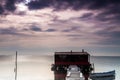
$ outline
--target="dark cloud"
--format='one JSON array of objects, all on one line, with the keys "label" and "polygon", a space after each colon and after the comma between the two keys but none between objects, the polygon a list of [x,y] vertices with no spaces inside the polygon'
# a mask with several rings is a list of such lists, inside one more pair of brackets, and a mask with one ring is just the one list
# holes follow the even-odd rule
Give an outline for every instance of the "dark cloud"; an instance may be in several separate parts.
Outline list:
[{"label": "dark cloud", "polygon": [[30,30],[38,32],[42,31],[42,29],[40,27],[36,26],[30,26]]},{"label": "dark cloud", "polygon": [[82,36],[83,35],[75,34],[72,34],[68,35],[65,36],[69,37],[77,37],[77,38]]},{"label": "dark cloud", "polygon": [[97,20],[105,22],[105,21],[114,22],[114,24],[117,20],[117,22],[120,21],[120,8],[119,10],[120,6],[120,0],[96,0],[93,5],[92,5],[87,9],[94,10],[101,10],[101,13],[100,13],[94,17],[97,19]]},{"label": "dark cloud", "polygon": [[15,11],[16,7],[15,4],[16,0],[7,0],[5,6],[4,6],[6,10],[11,11]]},{"label": "dark cloud", "polygon": [[[102,21],[106,21],[114,19],[114,20],[118,20],[118,18],[115,18],[119,16],[120,18],[120,0],[91,0],[93,1],[89,0],[35,0],[37,1],[32,1],[26,5],[28,6],[30,10],[42,9],[47,7],[51,7],[55,9],[53,10],[64,10],[69,8],[75,10],[82,10],[80,9],[92,10],[94,11],[95,10],[99,11],[100,9],[101,13],[95,16],[96,19]],[[88,14],[84,14],[81,18],[85,18],[89,17],[93,15],[92,13],[86,13]],[[112,17],[107,17],[105,16],[110,16],[108,15],[115,15]]]},{"label": "dark cloud", "polygon": [[4,10],[2,6],[0,4],[0,14],[3,14],[4,12]]},{"label": "dark cloud", "polygon": [[[117,24],[119,20],[120,22],[120,11],[117,7],[114,9],[109,9],[105,11],[104,11],[101,13],[95,16],[94,18],[100,21],[104,21],[117,22]],[[120,8],[120,7],[119,6],[119,8]],[[114,13],[114,11],[115,11],[115,12]]]},{"label": "dark cloud", "polygon": [[29,36],[29,35],[22,33],[21,34],[22,30],[17,30],[19,29],[12,27],[8,27],[10,28],[0,28],[0,35],[9,35],[22,36]]},{"label": "dark cloud", "polygon": [[99,15],[95,16],[96,19],[100,21],[108,21],[109,19],[109,21],[113,18],[109,17],[105,16],[107,15],[97,14]]},{"label": "dark cloud", "polygon": [[102,9],[106,9],[107,8],[108,9],[113,6],[119,5],[120,4],[120,0],[94,0],[90,2],[92,3],[91,4],[88,8],[93,10]]},{"label": "dark cloud", "polygon": [[80,18],[89,18],[93,16],[93,13],[87,13],[83,14]]},{"label": "dark cloud", "polygon": [[41,9],[47,7],[49,7],[52,2],[52,0],[38,0],[34,1],[31,1],[31,2],[27,4],[29,9],[33,10],[36,9]]},{"label": "dark cloud", "polygon": [[88,2],[86,1],[92,2],[89,0],[84,1],[86,0],[37,0],[35,1],[31,1],[31,2],[27,4],[30,10],[31,8],[32,10],[35,9],[40,9],[48,7],[52,7],[56,10],[61,10],[69,8],[72,8],[76,10],[83,8],[83,6],[87,6],[84,4],[88,4]]},{"label": "dark cloud", "polygon": [[[6,12],[14,12],[16,9],[15,2],[16,4],[17,0],[3,0],[5,1],[1,1],[0,4],[0,14],[6,14]],[[4,2],[4,6],[3,4]]]},{"label": "dark cloud", "polygon": [[[27,4],[26,4],[30,10],[42,9],[47,7],[51,7],[55,9],[53,10],[64,10],[69,8],[75,10],[85,9],[88,10],[99,10],[103,11],[103,14],[106,15],[112,14],[119,15],[120,13],[120,0],[91,0],[93,1],[89,0],[36,0],[32,1]],[[6,1],[5,5],[1,5],[0,8],[0,13],[2,13],[5,11],[3,10],[11,11],[11,12],[15,11],[16,7],[15,5],[16,3],[25,2],[25,0],[4,0]]]},{"label": "dark cloud", "polygon": [[5,35],[3,34],[13,35],[17,35],[18,34],[16,29],[12,27],[8,28],[1,28],[0,30],[0,34]]},{"label": "dark cloud", "polygon": [[[52,6],[53,7],[57,9],[64,9],[71,8],[76,10],[83,9],[98,10],[99,9],[114,8],[114,6],[118,5],[120,4],[120,0],[91,0],[93,1],[89,0],[35,0],[37,1],[32,1],[26,5],[30,6],[29,7],[29,9],[39,9]],[[116,6],[118,7],[120,6]]]},{"label": "dark cloud", "polygon": [[63,32],[69,32],[79,30],[80,26],[76,26],[74,27],[69,28],[71,29],[65,29],[61,31]]},{"label": "dark cloud", "polygon": [[47,29],[46,32],[54,32],[58,30],[55,29]]},{"label": "dark cloud", "polygon": [[64,29],[66,30],[62,30],[62,32],[71,32],[71,30],[69,29]]},{"label": "dark cloud", "polygon": [[95,34],[104,38],[104,39],[98,42],[97,43],[97,44],[104,45],[120,45],[120,31],[111,31],[112,28],[108,28],[108,30],[104,29],[106,30],[99,31],[95,33]]}]

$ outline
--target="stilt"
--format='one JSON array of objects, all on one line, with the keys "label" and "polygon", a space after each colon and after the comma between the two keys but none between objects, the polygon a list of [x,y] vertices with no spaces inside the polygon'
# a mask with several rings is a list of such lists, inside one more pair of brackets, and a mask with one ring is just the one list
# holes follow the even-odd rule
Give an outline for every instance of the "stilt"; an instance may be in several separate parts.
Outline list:
[{"label": "stilt", "polygon": [[15,80],[17,80],[17,52],[16,50],[15,62],[15,70],[14,68],[15,74]]}]

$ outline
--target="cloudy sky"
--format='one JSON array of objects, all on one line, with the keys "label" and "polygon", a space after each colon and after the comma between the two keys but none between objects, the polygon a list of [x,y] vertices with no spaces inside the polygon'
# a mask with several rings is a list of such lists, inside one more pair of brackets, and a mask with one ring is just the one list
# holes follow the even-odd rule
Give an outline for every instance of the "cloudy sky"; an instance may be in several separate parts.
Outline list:
[{"label": "cloudy sky", "polygon": [[120,56],[120,4],[120,0],[0,0],[0,54],[14,54],[16,50],[21,54],[52,54],[56,51],[71,51],[69,50],[77,51],[81,51],[81,49],[85,49],[87,51],[92,55],[103,55],[116,56]]}]

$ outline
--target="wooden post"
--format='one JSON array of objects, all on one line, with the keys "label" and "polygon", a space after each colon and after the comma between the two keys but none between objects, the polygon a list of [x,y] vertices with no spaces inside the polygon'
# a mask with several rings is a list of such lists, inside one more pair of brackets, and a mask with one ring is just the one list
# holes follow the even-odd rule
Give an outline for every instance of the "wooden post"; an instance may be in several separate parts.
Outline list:
[{"label": "wooden post", "polygon": [[16,50],[15,62],[15,80],[17,80],[17,52]]}]

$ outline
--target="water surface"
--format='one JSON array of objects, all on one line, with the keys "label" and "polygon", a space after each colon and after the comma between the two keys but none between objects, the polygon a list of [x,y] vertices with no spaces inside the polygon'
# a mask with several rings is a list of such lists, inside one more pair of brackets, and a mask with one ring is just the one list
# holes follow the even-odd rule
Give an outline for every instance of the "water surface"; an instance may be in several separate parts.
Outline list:
[{"label": "water surface", "polygon": [[[52,64],[54,60],[53,56],[45,55],[19,55],[18,58],[18,78],[16,79],[21,80],[54,80],[54,76],[53,73],[50,68],[51,68],[51,64]],[[107,57],[103,56],[92,56],[91,59],[91,63],[94,63],[95,67],[95,72],[105,72],[109,71],[116,70],[116,79],[114,80],[120,80],[120,75],[119,77],[120,71],[120,57],[111,57],[105,56]],[[14,72],[15,62],[15,58],[16,57],[8,55],[10,56],[0,56],[0,80],[14,80]]]}]

